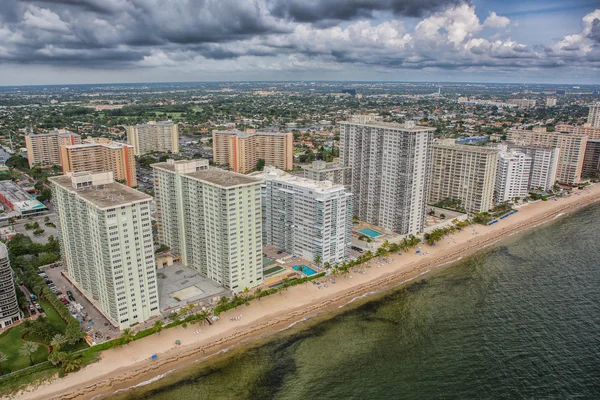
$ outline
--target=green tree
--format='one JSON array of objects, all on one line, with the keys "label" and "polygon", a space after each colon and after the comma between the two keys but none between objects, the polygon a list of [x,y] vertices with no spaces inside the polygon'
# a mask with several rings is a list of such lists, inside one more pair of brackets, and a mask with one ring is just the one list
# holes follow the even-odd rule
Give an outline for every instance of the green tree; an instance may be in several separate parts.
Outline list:
[{"label": "green tree", "polygon": [[20,347],[18,351],[20,355],[25,357],[29,357],[30,362],[30,366],[33,366],[33,360],[32,355],[38,350],[39,346],[37,343],[27,341]]},{"label": "green tree", "polygon": [[257,160],[256,169],[258,171],[262,171],[265,165],[265,160],[263,159],[259,159]]},{"label": "green tree", "polygon": [[158,333],[160,335],[161,330],[162,331],[164,323],[160,320],[159,320],[154,323],[152,328],[154,333]]},{"label": "green tree", "polygon": [[314,263],[318,266],[320,266],[321,262],[321,257],[320,255],[316,255],[314,258]]},{"label": "green tree", "polygon": [[83,362],[81,354],[78,354],[68,353],[63,357],[62,362],[62,366],[65,372],[70,372],[78,370],[81,366]]},{"label": "green tree", "polygon": [[59,352],[63,345],[67,343],[68,339],[66,335],[59,333],[54,335],[50,343],[53,349],[53,352]]},{"label": "green tree", "polygon": [[125,328],[122,332],[120,339],[123,344],[128,344],[133,341],[135,340],[134,334],[131,328]]}]

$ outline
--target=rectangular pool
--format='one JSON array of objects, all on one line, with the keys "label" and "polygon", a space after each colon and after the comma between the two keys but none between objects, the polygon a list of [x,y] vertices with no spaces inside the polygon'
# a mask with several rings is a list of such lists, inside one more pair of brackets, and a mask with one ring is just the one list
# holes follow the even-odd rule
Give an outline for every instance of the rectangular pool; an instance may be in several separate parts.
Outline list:
[{"label": "rectangular pool", "polygon": [[364,229],[359,230],[359,232],[371,237],[372,238],[374,238],[382,235],[382,233],[376,231],[371,229],[366,228]]},{"label": "rectangular pool", "polygon": [[292,267],[294,269],[293,270],[302,272],[304,275],[309,276],[316,274],[318,272],[305,265],[297,265]]}]

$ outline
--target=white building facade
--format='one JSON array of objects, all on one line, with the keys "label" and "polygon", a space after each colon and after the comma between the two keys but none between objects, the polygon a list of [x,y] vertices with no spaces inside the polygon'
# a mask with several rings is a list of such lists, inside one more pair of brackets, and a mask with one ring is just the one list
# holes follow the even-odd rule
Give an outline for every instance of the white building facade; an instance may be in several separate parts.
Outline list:
[{"label": "white building facade", "polygon": [[426,205],[430,185],[431,151],[434,128],[416,127],[411,120],[402,125],[368,121],[367,123],[340,122],[340,160],[342,165],[350,167],[348,182],[343,182],[353,195],[354,214],[362,220],[400,234],[416,234],[424,230]]},{"label": "white building facade", "polygon": [[526,146],[510,145],[509,148],[516,151],[529,155],[532,159],[529,181],[529,189],[536,189],[540,188],[546,191],[552,189],[556,182],[560,153],[560,149],[551,147],[535,146]]},{"label": "white building facade", "polygon": [[263,174],[256,175],[264,180],[262,192],[263,222],[263,244],[277,247],[288,253],[299,256],[309,261],[320,260],[320,264],[340,262],[347,258],[351,242],[352,218],[352,196],[343,186],[327,181],[320,182],[291,175],[275,168],[266,167]]},{"label": "white building facade", "polygon": [[0,242],[0,329],[8,327],[12,325],[23,318],[23,313],[20,311],[16,294],[16,291],[13,279],[13,272],[11,268],[7,247],[4,243]]},{"label": "white building facade", "polygon": [[532,158],[528,155],[524,153],[513,151],[499,153],[498,164],[495,187],[496,203],[499,204],[508,201],[512,201],[516,198],[523,198],[528,195],[529,183],[529,179],[531,170]]},{"label": "white building facade", "polygon": [[157,220],[160,243],[170,247],[174,254],[180,255],[183,264],[198,271],[202,275],[216,282],[235,293],[260,285],[263,281],[261,183],[260,179],[219,169],[209,168],[206,160],[183,161],[169,160],[163,163],[153,164],[155,197],[157,209]]},{"label": "white building facade", "polygon": [[66,273],[87,298],[95,304],[111,322],[122,329],[160,315],[150,211],[152,197],[114,181],[112,172],[93,173],[81,172],[49,178],[53,192],[53,200],[58,218],[58,236],[61,246],[62,259],[66,267]]}]

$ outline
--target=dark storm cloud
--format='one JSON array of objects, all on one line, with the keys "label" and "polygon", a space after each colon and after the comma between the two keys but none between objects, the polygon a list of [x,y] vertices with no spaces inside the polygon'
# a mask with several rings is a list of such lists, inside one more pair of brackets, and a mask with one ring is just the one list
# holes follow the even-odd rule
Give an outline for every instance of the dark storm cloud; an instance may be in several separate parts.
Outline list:
[{"label": "dark storm cloud", "polygon": [[274,15],[300,22],[310,22],[315,23],[323,21],[345,21],[372,16],[373,12],[380,11],[387,11],[400,16],[419,17],[429,12],[437,10],[444,6],[462,3],[466,2],[459,0],[274,0],[272,4],[272,11]]},{"label": "dark storm cloud", "polygon": [[587,37],[593,40],[597,43],[600,43],[600,19],[597,18],[593,20],[591,28],[591,32]]}]

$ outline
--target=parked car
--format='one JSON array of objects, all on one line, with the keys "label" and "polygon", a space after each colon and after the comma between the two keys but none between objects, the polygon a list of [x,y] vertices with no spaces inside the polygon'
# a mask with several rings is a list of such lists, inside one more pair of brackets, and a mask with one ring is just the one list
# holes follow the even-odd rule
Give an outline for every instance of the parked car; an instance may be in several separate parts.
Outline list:
[{"label": "parked car", "polygon": [[37,310],[42,310],[42,308],[39,303],[35,303],[35,306]]}]

